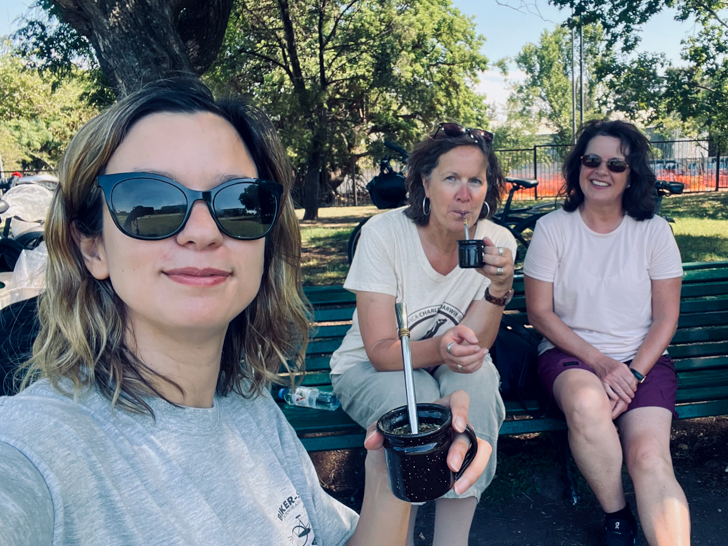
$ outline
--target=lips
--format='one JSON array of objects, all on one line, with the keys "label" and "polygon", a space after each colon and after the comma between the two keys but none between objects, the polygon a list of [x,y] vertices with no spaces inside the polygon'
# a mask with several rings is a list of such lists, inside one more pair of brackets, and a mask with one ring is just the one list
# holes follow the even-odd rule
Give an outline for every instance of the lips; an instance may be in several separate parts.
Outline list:
[{"label": "lips", "polygon": [[226,281],[230,277],[230,272],[211,268],[206,268],[202,269],[187,267],[168,270],[163,272],[170,280],[182,284],[193,286],[212,286],[220,284]]}]

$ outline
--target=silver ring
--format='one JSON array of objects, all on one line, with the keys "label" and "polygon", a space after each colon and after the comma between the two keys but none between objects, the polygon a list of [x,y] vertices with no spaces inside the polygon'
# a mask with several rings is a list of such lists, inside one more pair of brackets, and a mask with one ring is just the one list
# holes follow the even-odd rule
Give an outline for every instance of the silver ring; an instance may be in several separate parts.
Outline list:
[{"label": "silver ring", "polygon": [[451,347],[457,343],[455,342],[451,342],[451,343],[447,345],[446,350],[447,353],[451,355],[452,355],[451,351]]},{"label": "silver ring", "polygon": [[461,372],[463,367],[461,366],[463,365],[459,364],[457,366],[458,371]]},{"label": "silver ring", "polygon": [[500,276],[503,275],[503,268],[501,267],[497,267],[496,275]]},{"label": "silver ring", "polygon": [[503,247],[497,247],[497,248],[499,255],[500,256],[502,257],[504,253],[504,251]]}]

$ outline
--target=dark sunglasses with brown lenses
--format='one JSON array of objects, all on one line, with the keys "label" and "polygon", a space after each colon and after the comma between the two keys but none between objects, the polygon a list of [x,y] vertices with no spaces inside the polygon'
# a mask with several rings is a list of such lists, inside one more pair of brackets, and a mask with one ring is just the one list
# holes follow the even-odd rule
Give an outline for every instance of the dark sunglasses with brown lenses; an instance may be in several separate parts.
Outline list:
[{"label": "dark sunglasses with brown lenses", "polygon": [[494,137],[493,133],[482,129],[474,128],[466,128],[456,123],[440,123],[432,138],[435,139],[446,137],[447,138],[456,138],[462,136],[467,135],[474,139],[482,139],[487,143],[491,143]]},{"label": "dark sunglasses with brown lenses", "polygon": [[[606,161],[606,166],[609,171],[616,173],[621,173],[625,171],[629,165],[623,160],[613,158]],[[595,154],[588,154],[581,157],[581,163],[584,167],[591,168],[598,168],[603,160],[601,157]]]}]

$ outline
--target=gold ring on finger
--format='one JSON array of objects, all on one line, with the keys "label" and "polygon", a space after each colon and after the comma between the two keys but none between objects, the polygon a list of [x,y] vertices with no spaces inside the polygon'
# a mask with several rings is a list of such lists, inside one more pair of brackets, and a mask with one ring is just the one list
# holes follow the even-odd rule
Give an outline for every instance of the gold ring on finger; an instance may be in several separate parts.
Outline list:
[{"label": "gold ring on finger", "polygon": [[497,267],[496,275],[500,276],[503,275],[503,268],[501,267]]}]

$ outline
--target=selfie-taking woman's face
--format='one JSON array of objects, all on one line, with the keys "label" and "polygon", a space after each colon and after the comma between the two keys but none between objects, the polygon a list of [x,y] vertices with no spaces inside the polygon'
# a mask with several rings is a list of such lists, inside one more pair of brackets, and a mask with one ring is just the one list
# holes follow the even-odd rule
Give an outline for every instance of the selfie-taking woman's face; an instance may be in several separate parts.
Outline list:
[{"label": "selfie-taking woman's face", "polygon": [[463,232],[463,215],[466,214],[470,225],[474,225],[478,218],[487,192],[487,160],[482,151],[474,146],[459,146],[441,155],[428,180],[424,181],[426,195],[429,199],[431,208],[430,219],[432,225],[448,231],[453,231],[459,234]]},{"label": "selfie-taking woman's face", "polygon": [[[221,332],[252,301],[259,289],[264,263],[264,239],[249,241],[236,240],[221,233],[204,202],[198,201],[193,206],[189,219],[181,231],[168,238],[154,241],[134,239],[120,232],[104,204],[103,235],[86,259],[89,270],[98,279],[109,277],[116,293],[126,305],[134,330],[148,326],[155,330],[173,331],[180,330]],[[105,174],[136,172],[156,173],[172,179],[191,189],[201,191],[209,190],[232,178],[256,178],[258,174],[253,160],[233,127],[221,117],[209,113],[181,114],[151,114],[134,125],[109,162]]]}]

